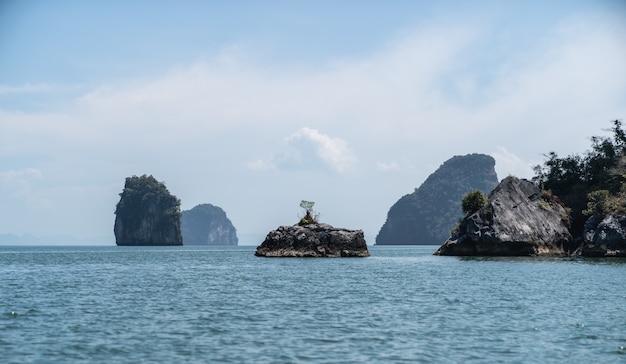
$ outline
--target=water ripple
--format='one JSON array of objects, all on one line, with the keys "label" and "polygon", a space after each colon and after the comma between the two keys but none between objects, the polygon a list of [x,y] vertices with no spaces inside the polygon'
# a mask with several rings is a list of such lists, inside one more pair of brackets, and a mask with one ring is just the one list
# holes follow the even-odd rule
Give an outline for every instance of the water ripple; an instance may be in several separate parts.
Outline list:
[{"label": "water ripple", "polygon": [[624,361],[626,316],[619,308],[624,304],[623,280],[626,264],[572,259],[475,258],[432,257],[432,247],[389,248],[373,246],[371,259],[266,259],[253,257],[253,247],[215,248],[190,247],[167,248],[109,247],[75,248],[0,248],[0,363],[46,362],[223,362],[227,363],[360,362],[477,362],[607,362]]}]

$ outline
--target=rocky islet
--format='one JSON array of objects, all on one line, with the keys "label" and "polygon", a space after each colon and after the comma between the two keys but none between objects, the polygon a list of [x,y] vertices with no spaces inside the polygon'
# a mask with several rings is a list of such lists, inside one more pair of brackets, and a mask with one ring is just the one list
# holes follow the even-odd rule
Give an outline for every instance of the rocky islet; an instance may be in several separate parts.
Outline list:
[{"label": "rocky islet", "polygon": [[263,242],[257,247],[255,255],[262,257],[366,257],[370,256],[362,230],[352,230],[334,227],[328,224],[320,223],[298,225],[282,226],[269,232]]},{"label": "rocky islet", "polygon": [[563,246],[571,241],[572,237],[568,230],[568,216],[564,206],[559,203],[557,199],[542,194],[540,189],[530,181],[510,176],[502,181],[490,194],[486,205],[463,219],[447,241],[436,251],[434,255],[487,256],[567,256]]}]

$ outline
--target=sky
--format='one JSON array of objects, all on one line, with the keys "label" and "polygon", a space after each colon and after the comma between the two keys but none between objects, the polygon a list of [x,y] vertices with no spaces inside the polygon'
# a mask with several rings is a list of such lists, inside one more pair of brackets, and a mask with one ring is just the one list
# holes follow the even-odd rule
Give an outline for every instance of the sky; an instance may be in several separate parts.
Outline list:
[{"label": "sky", "polygon": [[520,1],[168,1],[76,1],[0,0],[0,234],[43,238],[38,242],[69,241],[114,245],[114,211],[127,176],[148,174],[164,182],[186,210],[205,202],[223,208],[239,233],[240,244],[258,245],[270,229],[298,222],[301,200],[313,201],[322,221],[338,227],[364,230],[368,243],[372,245],[390,207],[404,195],[412,192],[445,161],[456,155],[482,153],[494,156],[499,179],[512,175],[531,179],[533,166],[542,163],[550,150],[562,156],[589,151],[591,135],[607,136],[612,120],[626,118],[626,0]]}]

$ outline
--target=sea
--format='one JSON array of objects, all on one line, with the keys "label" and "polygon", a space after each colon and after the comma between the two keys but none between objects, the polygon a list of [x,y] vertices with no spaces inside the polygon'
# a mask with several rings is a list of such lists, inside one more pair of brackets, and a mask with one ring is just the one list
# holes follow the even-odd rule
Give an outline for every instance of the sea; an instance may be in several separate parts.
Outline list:
[{"label": "sea", "polygon": [[254,256],[255,246],[118,247],[114,246],[1,246],[0,251],[0,363],[503,363],[626,363],[626,259],[463,257],[432,256],[437,246],[369,246],[371,258],[263,258]]}]

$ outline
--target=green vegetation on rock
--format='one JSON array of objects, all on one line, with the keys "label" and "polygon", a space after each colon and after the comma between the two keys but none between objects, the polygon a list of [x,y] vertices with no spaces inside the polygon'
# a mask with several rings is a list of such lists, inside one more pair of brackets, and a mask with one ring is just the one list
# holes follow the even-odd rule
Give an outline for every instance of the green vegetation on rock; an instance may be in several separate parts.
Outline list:
[{"label": "green vegetation on rock", "polygon": [[561,201],[570,208],[572,221],[571,233],[575,236],[581,236],[587,219],[588,215],[593,214],[603,215],[608,213],[623,214],[626,209],[626,196],[624,192],[626,179],[626,135],[619,120],[613,120],[612,138],[595,136],[591,137],[591,150],[582,155],[576,154],[561,158],[554,152],[547,153],[547,159],[543,165],[539,165],[534,168],[536,176],[532,179],[539,187],[559,197]]},{"label": "green vegetation on rock", "polygon": [[466,215],[470,215],[477,211],[486,205],[488,200],[487,195],[483,192],[479,190],[474,190],[469,192],[463,197],[462,202],[462,210]]},{"label": "green vegetation on rock", "polygon": [[317,224],[319,217],[319,213],[315,212],[313,209],[315,202],[311,201],[302,200],[299,206],[305,210],[305,214],[300,220],[298,224],[302,226],[310,224]]}]

